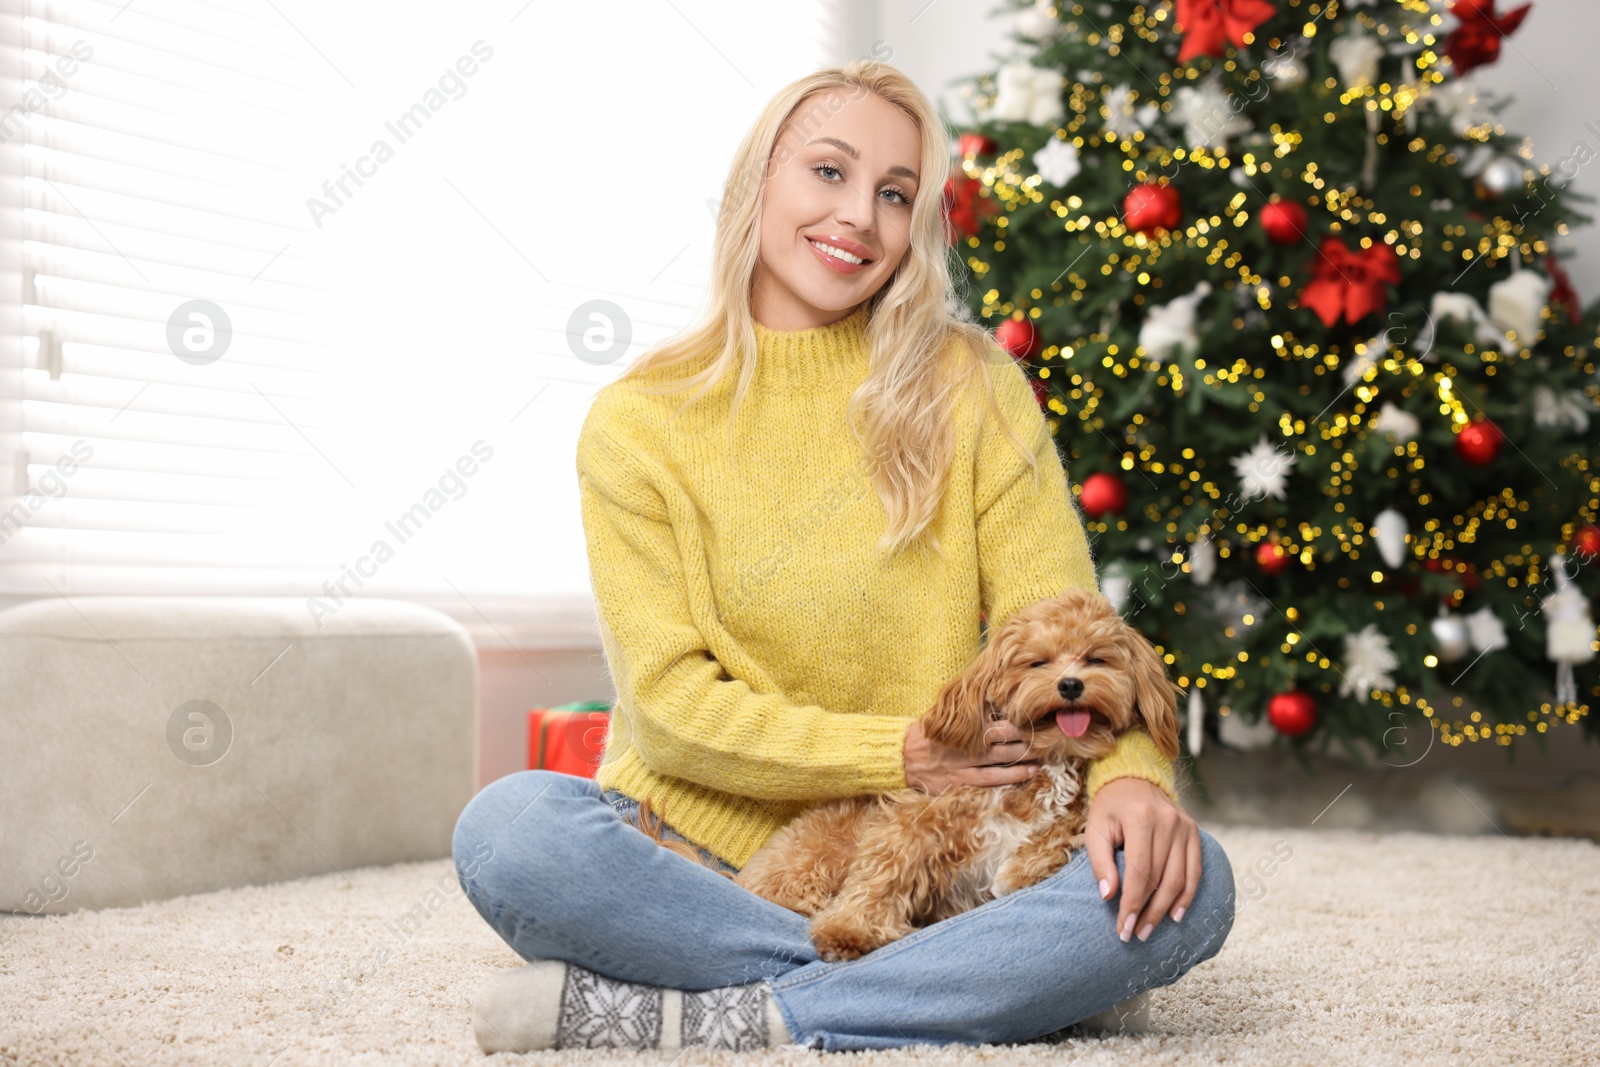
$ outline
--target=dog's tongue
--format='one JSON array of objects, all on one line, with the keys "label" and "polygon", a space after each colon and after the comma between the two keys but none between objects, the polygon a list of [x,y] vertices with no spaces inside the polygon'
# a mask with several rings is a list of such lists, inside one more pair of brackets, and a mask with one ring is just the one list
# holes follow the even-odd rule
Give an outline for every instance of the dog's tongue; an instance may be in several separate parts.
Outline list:
[{"label": "dog's tongue", "polygon": [[1061,710],[1056,713],[1056,722],[1061,731],[1069,737],[1080,737],[1087,731],[1090,721],[1090,713],[1086,710]]}]

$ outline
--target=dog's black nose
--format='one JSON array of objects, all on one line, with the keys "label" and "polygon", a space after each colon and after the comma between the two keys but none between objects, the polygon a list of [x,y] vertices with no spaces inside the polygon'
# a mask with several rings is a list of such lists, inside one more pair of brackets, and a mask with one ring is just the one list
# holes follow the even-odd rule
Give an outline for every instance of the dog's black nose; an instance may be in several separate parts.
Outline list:
[{"label": "dog's black nose", "polygon": [[1084,686],[1079,678],[1063,678],[1058,684],[1058,690],[1064,699],[1071,700],[1076,700],[1083,694]]}]

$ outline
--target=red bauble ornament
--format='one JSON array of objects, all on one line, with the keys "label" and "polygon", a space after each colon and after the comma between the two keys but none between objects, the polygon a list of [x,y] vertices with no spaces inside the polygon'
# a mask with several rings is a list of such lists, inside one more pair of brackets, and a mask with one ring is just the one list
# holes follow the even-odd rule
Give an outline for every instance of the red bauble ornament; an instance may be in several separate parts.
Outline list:
[{"label": "red bauble ornament", "polygon": [[1308,218],[1306,209],[1296,201],[1276,200],[1265,205],[1260,212],[1260,223],[1270,240],[1279,245],[1292,245],[1304,238]]},{"label": "red bauble ornament", "polygon": [[1600,528],[1593,524],[1587,524],[1575,532],[1572,542],[1573,547],[1583,562],[1588,563],[1600,555]]},{"label": "red bauble ornament", "polygon": [[1170,230],[1177,228],[1182,218],[1181,198],[1175,186],[1153,183],[1142,183],[1131,190],[1124,199],[1124,223],[1134,232],[1149,233],[1162,228]]},{"label": "red bauble ornament", "polygon": [[1273,576],[1280,574],[1292,563],[1292,558],[1277,542],[1263,542],[1258,545],[1255,555],[1256,563],[1264,573]]},{"label": "red bauble ornament", "polygon": [[1090,475],[1083,483],[1079,499],[1084,512],[1092,518],[1098,519],[1108,513],[1120,513],[1126,509],[1129,497],[1128,490],[1122,480],[1113,474],[1101,472]]},{"label": "red bauble ornament", "polygon": [[1029,359],[1039,351],[1042,346],[1042,336],[1030,318],[1018,319],[1008,318],[995,329],[995,337],[998,344],[1016,359],[1022,360]]},{"label": "red bauble ornament", "polygon": [[1500,56],[1501,40],[1515,32],[1531,7],[1531,2],[1500,15],[1495,12],[1496,0],[1456,0],[1449,9],[1461,23],[1446,39],[1444,49],[1459,76],[1478,66],[1494,63]]},{"label": "red bauble ornament", "polygon": [[1479,417],[1474,419],[1456,434],[1455,447],[1461,459],[1472,465],[1481,466],[1491,463],[1498,457],[1505,436],[1496,425],[1488,419]]},{"label": "red bauble ornament", "polygon": [[996,144],[992,138],[980,133],[968,132],[961,134],[959,141],[959,150],[961,155],[965,157],[993,154],[996,150]]},{"label": "red bauble ornament", "polygon": [[1316,707],[1313,699],[1306,691],[1292,690],[1274,695],[1268,703],[1267,716],[1272,726],[1287,736],[1298,737],[1310,731],[1316,723]]}]

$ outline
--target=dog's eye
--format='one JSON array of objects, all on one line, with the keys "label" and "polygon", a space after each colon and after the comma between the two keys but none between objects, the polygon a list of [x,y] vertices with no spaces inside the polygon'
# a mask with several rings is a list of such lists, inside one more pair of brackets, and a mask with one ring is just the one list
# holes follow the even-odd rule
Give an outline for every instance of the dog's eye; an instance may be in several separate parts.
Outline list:
[{"label": "dog's eye", "polygon": [[1049,661],[1039,661],[1031,664],[1031,667],[1035,669],[1049,665]]},{"label": "dog's eye", "polygon": [[1103,665],[1104,661],[1102,658],[1092,657],[1086,660],[1086,663],[1090,665]]}]

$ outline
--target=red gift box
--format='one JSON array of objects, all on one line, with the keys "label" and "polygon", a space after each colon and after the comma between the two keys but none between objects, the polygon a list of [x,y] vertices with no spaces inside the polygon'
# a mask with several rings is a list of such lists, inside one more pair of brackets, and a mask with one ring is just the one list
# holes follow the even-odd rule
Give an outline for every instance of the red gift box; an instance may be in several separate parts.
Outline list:
[{"label": "red gift box", "polygon": [[605,749],[610,722],[610,704],[603,702],[580,702],[548,708],[529,709],[529,768],[550,770],[590,778],[595,777]]}]

